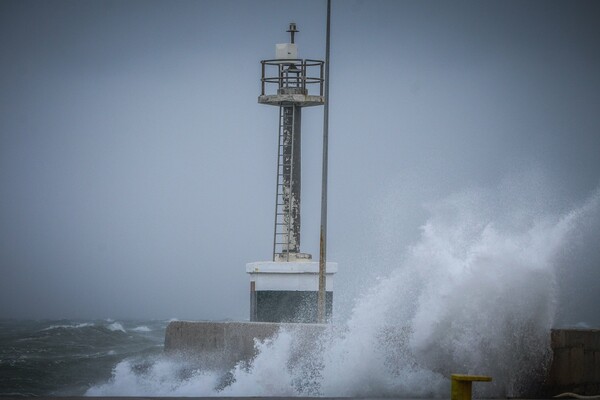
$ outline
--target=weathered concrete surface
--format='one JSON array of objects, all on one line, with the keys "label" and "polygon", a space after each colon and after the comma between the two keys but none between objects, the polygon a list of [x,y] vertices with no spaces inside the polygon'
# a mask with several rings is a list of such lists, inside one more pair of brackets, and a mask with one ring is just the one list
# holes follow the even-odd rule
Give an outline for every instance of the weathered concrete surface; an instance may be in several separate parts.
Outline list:
[{"label": "weathered concrete surface", "polygon": [[[303,348],[316,345],[318,335],[322,333],[326,326],[314,324],[290,324],[255,322],[196,322],[176,321],[168,325],[165,338],[165,351],[189,355],[199,361],[202,366],[214,369],[229,370],[240,361],[249,361],[255,356],[254,339],[263,340],[272,337],[282,327],[294,333],[294,342],[292,346],[300,353]],[[551,331],[551,340],[554,356],[541,396],[553,396],[567,391],[583,395],[600,395],[600,329],[576,330],[558,329]]]},{"label": "weathered concrete surface", "polygon": [[232,368],[240,361],[250,361],[255,355],[255,339],[263,340],[273,337],[282,328],[294,333],[294,346],[299,350],[304,346],[315,345],[318,336],[325,329],[326,325],[312,324],[293,324],[258,322],[206,322],[174,321],[167,326],[165,337],[165,352],[182,354],[194,359],[196,363],[211,369],[228,370]]},{"label": "weathered concrete surface", "polygon": [[544,389],[545,394],[552,395],[567,392],[571,392],[584,395],[595,395],[600,394],[600,329],[558,329],[551,332],[551,341],[553,352],[553,360]]}]

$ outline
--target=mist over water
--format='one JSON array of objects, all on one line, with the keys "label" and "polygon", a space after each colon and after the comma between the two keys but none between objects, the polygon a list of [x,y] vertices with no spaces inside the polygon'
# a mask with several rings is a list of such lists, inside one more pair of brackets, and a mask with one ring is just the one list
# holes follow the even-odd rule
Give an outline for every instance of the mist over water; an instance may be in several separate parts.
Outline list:
[{"label": "mist over water", "polygon": [[128,359],[116,365],[110,382],[90,388],[87,395],[186,395],[291,396],[295,395],[433,397],[448,396],[450,373],[467,373],[491,375],[494,382],[474,386],[480,396],[522,396],[539,386],[551,359],[549,331],[555,325],[561,281],[560,277],[575,240],[579,242],[592,232],[588,227],[599,224],[600,194],[598,189],[583,203],[566,210],[553,201],[552,193],[530,179],[503,182],[496,188],[464,191],[428,205],[429,217],[421,227],[420,238],[401,255],[392,272],[357,298],[347,320],[329,327],[314,346],[307,348],[293,332],[281,331],[274,339],[256,343],[258,354],[250,363],[240,363],[230,372],[205,370],[181,359],[164,356],[141,360]]}]

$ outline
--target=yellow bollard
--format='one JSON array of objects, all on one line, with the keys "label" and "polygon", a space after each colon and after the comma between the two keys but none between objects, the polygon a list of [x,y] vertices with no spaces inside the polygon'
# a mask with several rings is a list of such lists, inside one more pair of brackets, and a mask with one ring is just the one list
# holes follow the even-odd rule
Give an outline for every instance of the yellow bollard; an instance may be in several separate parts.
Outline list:
[{"label": "yellow bollard", "polygon": [[487,382],[492,381],[492,377],[487,376],[469,375],[457,374],[451,374],[451,400],[472,400],[472,381],[478,381]]}]

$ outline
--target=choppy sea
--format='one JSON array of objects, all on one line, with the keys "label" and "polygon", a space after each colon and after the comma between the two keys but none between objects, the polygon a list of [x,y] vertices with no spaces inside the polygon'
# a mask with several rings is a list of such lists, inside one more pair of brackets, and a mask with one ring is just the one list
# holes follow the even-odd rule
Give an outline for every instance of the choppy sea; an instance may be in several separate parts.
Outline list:
[{"label": "choppy sea", "polygon": [[110,379],[116,365],[127,359],[147,360],[162,353],[165,329],[169,321],[155,320],[135,321],[107,320],[0,320],[0,396],[72,396],[85,394],[89,389],[106,382]]}]

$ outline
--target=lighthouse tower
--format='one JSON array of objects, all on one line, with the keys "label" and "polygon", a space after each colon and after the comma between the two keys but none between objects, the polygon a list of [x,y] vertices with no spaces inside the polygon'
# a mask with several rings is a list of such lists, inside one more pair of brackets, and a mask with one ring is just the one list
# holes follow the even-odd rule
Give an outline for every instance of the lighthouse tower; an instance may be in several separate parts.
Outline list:
[{"label": "lighthouse tower", "polygon": [[[299,58],[294,36],[298,31],[294,22],[289,24],[290,43],[276,44],[275,59],[261,61],[261,92],[258,103],[279,107],[279,121],[276,194],[272,261],[255,262],[246,264],[246,271],[250,277],[250,289],[251,297],[250,320],[268,322],[316,322],[319,263],[313,262],[310,254],[302,253],[300,249],[301,215],[301,117],[303,108],[324,105],[324,61]],[[333,300],[333,275],[337,270],[337,263],[326,262],[326,316],[331,316]]]}]

